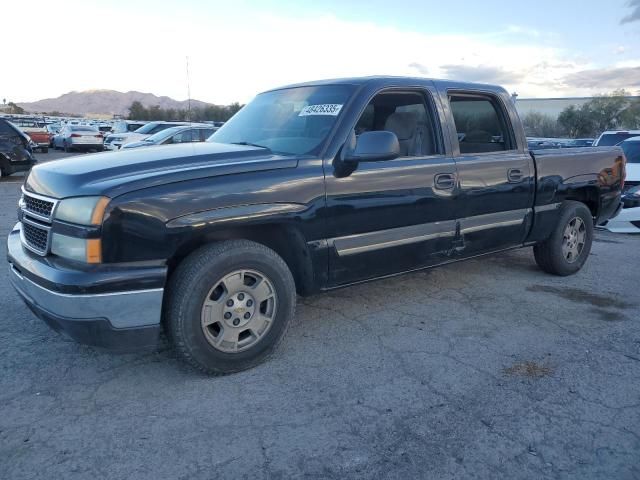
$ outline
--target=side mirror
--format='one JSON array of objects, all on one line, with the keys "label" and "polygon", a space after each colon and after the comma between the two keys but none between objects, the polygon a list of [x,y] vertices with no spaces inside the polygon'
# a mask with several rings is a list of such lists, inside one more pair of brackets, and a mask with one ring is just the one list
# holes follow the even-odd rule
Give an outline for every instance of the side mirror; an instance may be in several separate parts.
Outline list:
[{"label": "side mirror", "polygon": [[391,160],[400,156],[400,150],[397,136],[392,131],[370,131],[362,133],[354,142],[353,136],[345,147],[345,151],[342,159],[346,162],[369,162]]}]

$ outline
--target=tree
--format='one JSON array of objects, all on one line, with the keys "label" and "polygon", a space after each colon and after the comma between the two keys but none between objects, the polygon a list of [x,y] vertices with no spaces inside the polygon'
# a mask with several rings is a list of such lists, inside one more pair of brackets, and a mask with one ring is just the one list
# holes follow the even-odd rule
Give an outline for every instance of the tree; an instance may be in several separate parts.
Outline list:
[{"label": "tree", "polygon": [[522,120],[526,135],[533,137],[559,137],[562,133],[557,120],[555,120],[550,116],[534,111],[532,111],[523,116]]},{"label": "tree", "polygon": [[24,109],[21,107],[20,107],[13,102],[9,102],[8,105],[10,114],[24,114]]},{"label": "tree", "polygon": [[626,129],[635,130],[640,129],[640,98],[635,98],[629,105],[622,113],[620,116],[621,127]]},{"label": "tree", "polygon": [[558,118],[558,123],[570,137],[594,137],[606,130],[625,128],[638,128],[640,124],[640,99],[630,100],[628,94],[623,90],[618,90],[608,94],[600,95],[587,102],[580,107],[573,105],[562,111]]},{"label": "tree", "polygon": [[207,105],[201,108],[193,108],[189,111],[182,109],[164,109],[157,105],[156,106],[146,107],[138,101],[134,101],[129,108],[129,113],[128,118],[134,120],[145,120],[190,121],[226,121],[239,111],[244,106],[236,102],[227,106],[211,105]]},{"label": "tree", "polygon": [[142,103],[138,101],[134,101],[129,108],[129,119],[138,120],[146,120],[147,114],[146,110]]},{"label": "tree", "polygon": [[558,124],[568,136],[572,138],[593,136],[594,124],[592,119],[591,119],[589,111],[584,109],[584,106],[579,108],[574,105],[571,105],[563,110],[558,117]]},{"label": "tree", "polygon": [[585,109],[585,114],[589,116],[597,133],[607,130],[619,128],[621,123],[621,116],[629,104],[627,97],[627,93],[623,90],[617,90],[610,94],[598,96],[583,105],[582,109]]}]

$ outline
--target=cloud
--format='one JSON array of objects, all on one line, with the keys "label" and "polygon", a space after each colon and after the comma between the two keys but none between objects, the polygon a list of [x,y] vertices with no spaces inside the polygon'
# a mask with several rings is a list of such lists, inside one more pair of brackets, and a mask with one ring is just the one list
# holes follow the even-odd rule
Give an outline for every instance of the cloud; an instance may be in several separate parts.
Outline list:
[{"label": "cloud", "polygon": [[483,65],[476,66],[462,65],[444,65],[440,67],[446,78],[455,79],[464,79],[465,81],[496,84],[506,84],[513,85],[521,82],[524,78],[524,72],[509,71],[503,68],[499,67]]},{"label": "cloud", "polygon": [[628,7],[632,9],[631,13],[623,18],[620,23],[622,24],[631,23],[636,21],[640,21],[640,0],[630,0],[627,4]]},{"label": "cloud", "polygon": [[635,67],[628,67],[608,68],[585,70],[572,73],[564,77],[563,81],[570,87],[593,89],[608,90],[623,88],[633,88],[640,87],[640,66]]},{"label": "cloud", "polygon": [[420,63],[416,62],[412,62],[407,66],[411,69],[415,70],[419,73],[423,75],[425,75],[429,74],[429,68],[426,66]]},{"label": "cloud", "polygon": [[[138,38],[171,38],[159,48],[146,49],[144,53],[131,51],[131,39],[125,35],[116,35],[109,39],[109,58],[116,59],[105,68],[104,56],[95,54],[95,42],[74,42],[74,54],[86,61],[64,65],[51,65],[44,83],[37,63],[23,61],[23,51],[37,49],[41,39],[24,36],[16,22],[3,25],[5,37],[25,39],[20,49],[8,49],[3,59],[7,65],[21,65],[21,75],[4,75],[1,82],[3,96],[17,102],[57,96],[64,92],[100,88],[123,91],[136,90],[183,99],[187,97],[186,58],[188,54],[191,97],[214,103],[247,102],[258,92],[283,85],[316,79],[383,74],[430,77],[503,84],[523,97],[580,96],[603,91],[606,87],[576,88],[563,81],[568,74],[608,65],[594,64],[560,48],[561,41],[549,42],[545,33],[514,25],[489,31],[441,34],[393,27],[383,22],[346,20],[330,14],[310,16],[278,13],[274,10],[240,8],[231,1],[226,8],[203,5],[196,16],[190,9],[175,10],[163,2],[148,3],[155,8],[131,7],[125,16],[115,0],[90,9],[103,25],[117,25],[121,31],[135,31]],[[31,0],[41,14],[30,19],[30,29],[43,32],[53,24],[73,23],[76,38],[95,38],[95,22],[87,22],[83,0],[65,0],[65,10],[46,0]],[[11,19],[22,14],[20,3],[8,2],[6,16]],[[212,38],[225,40],[219,45],[212,46]],[[637,64],[615,66],[634,68]]]}]

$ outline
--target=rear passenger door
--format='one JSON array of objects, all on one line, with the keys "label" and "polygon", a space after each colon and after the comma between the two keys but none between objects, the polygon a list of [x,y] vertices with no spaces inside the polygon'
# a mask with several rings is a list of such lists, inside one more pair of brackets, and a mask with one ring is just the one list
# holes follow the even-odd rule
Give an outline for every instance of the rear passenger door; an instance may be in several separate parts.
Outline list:
[{"label": "rear passenger door", "polygon": [[523,244],[530,225],[535,184],[533,160],[518,140],[510,116],[513,112],[505,104],[511,98],[488,92],[448,90],[440,94],[448,108],[449,124],[456,127],[451,136],[459,183],[455,203],[456,217],[459,223],[458,251],[465,256],[479,254]]}]

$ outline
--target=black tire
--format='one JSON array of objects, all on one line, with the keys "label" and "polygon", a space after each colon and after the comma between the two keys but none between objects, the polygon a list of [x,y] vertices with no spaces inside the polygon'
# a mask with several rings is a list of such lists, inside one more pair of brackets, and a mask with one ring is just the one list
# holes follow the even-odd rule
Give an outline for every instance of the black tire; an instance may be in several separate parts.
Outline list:
[{"label": "black tire", "polygon": [[69,153],[71,152],[71,148],[69,148],[66,142],[67,141],[63,142],[63,148],[64,152]]},{"label": "black tire", "polygon": [[[586,205],[577,201],[565,201],[561,207],[558,223],[549,238],[533,247],[536,264],[545,272],[560,276],[566,276],[574,274],[580,270],[588,258],[592,245],[594,230],[592,214]],[[577,218],[581,219],[584,225],[585,233],[584,244],[579,254],[571,261],[566,258],[563,253],[563,244],[565,240],[565,232],[570,222]]]},{"label": "black tire", "polygon": [[48,147],[43,147],[42,149],[41,147],[41,152],[46,154],[47,152],[48,154]]},{"label": "black tire", "polygon": [[[207,374],[227,374],[248,369],[264,361],[273,353],[284,337],[295,312],[296,294],[295,284],[292,274],[284,261],[272,250],[260,244],[245,240],[230,240],[204,246],[194,252],[181,263],[170,278],[167,289],[168,295],[164,313],[164,321],[167,334],[179,356],[196,369]],[[224,352],[217,349],[207,340],[201,322],[203,305],[210,291],[220,279],[226,275],[240,269],[256,270],[263,273],[273,285],[277,300],[277,306],[271,325],[262,338],[245,350],[232,353]]]}]

